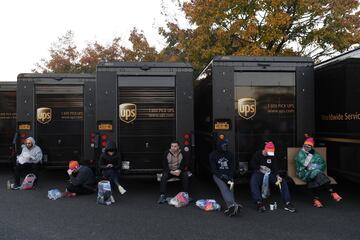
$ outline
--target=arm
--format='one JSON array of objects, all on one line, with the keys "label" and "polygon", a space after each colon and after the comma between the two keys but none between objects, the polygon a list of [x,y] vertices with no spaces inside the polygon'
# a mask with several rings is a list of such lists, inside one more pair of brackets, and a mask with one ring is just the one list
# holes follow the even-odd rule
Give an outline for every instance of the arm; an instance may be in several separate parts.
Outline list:
[{"label": "arm", "polygon": [[105,160],[103,156],[104,153],[103,152],[100,156],[99,161],[99,165],[98,165],[100,170],[102,170],[106,168],[105,161]]},{"label": "arm", "polygon": [[216,175],[216,169],[217,171],[216,166],[216,161],[213,151],[211,154],[210,152],[209,158],[209,162],[211,170],[212,173]]},{"label": "arm", "polygon": [[41,149],[39,147],[35,147],[37,148],[33,151],[35,151],[33,155],[34,156],[30,156],[31,160],[31,162],[37,163],[42,161],[43,155]]},{"label": "arm", "polygon": [[75,186],[79,186],[86,182],[86,175],[83,171],[79,171],[77,175],[76,176],[75,178],[73,174],[70,175],[70,182]]}]

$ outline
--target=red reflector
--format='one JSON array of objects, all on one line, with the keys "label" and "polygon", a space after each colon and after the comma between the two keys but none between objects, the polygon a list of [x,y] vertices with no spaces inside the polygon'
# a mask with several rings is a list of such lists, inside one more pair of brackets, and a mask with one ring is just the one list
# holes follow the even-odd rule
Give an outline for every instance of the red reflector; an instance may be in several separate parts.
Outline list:
[{"label": "red reflector", "polygon": [[101,139],[104,140],[108,139],[107,138],[107,135],[101,135]]},{"label": "red reflector", "polygon": [[26,136],[26,133],[20,133],[20,137],[23,138],[27,137]]},{"label": "red reflector", "polygon": [[104,142],[101,142],[101,145],[102,147],[106,147],[107,142],[106,141],[102,141]]},{"label": "red reflector", "polygon": [[190,137],[190,135],[189,134],[185,134],[184,137],[184,139],[189,139]]},{"label": "red reflector", "polygon": [[191,143],[188,141],[184,141],[184,145],[189,145]]},{"label": "red reflector", "polygon": [[91,133],[90,135],[92,139],[93,138],[95,137],[95,133]]},{"label": "red reflector", "polygon": [[90,140],[91,143],[94,143],[95,141],[94,137],[93,139],[92,137]]}]

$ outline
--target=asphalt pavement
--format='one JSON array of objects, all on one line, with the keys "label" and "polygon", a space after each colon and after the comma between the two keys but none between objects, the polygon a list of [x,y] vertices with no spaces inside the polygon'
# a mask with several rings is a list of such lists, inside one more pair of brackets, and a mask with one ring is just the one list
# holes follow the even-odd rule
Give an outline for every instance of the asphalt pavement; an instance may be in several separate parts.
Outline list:
[{"label": "asphalt pavement", "polygon": [[[347,182],[341,182],[336,188],[344,200],[339,203],[334,202],[326,193],[321,194],[325,206],[322,210],[314,208],[311,203],[311,197],[306,188],[291,186],[293,202],[298,211],[293,213],[283,210],[279,193],[275,189],[267,204],[276,200],[279,208],[273,212],[269,210],[264,213],[258,213],[251,199],[248,185],[235,185],[236,200],[245,207],[237,217],[227,217],[222,212],[206,212],[196,207],[194,203],[182,208],[177,208],[165,204],[161,205],[157,204],[159,184],[154,177],[146,178],[127,178],[122,181],[128,191],[124,196],[115,192],[116,203],[109,206],[100,205],[96,204],[96,195],[82,196],[71,198],[63,198],[55,201],[47,199],[47,190],[54,188],[64,190],[66,183],[66,175],[64,171],[47,171],[40,174],[39,185],[36,190],[6,190],[6,181],[13,176],[10,170],[4,168],[0,173],[0,239],[36,240],[77,239],[99,240],[124,239],[158,239],[162,240],[169,239],[192,239],[196,240],[209,239],[279,239],[338,240],[360,239],[360,200],[359,185]],[[207,198],[214,198],[224,207],[224,203],[218,190],[212,182],[193,178],[191,195],[194,199]],[[181,182],[168,183],[168,195],[172,196],[181,190]]]}]

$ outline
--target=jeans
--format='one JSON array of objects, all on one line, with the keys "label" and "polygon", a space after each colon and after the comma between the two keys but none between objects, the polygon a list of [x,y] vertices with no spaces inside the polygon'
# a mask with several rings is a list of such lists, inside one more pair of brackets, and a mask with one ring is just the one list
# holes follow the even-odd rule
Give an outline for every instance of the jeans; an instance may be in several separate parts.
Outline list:
[{"label": "jeans", "polygon": [[38,173],[39,165],[41,164],[35,163],[27,163],[21,164],[17,163],[14,169],[14,181],[15,185],[20,186],[20,178],[25,175],[31,173],[35,174],[36,176],[36,182],[38,178]]},{"label": "jeans", "polygon": [[[166,193],[167,181],[169,178],[174,177],[178,177],[171,174],[169,173],[171,172],[163,172],[160,184],[160,194],[164,194]],[[188,172],[186,171],[182,171],[179,177],[180,179],[181,177],[184,192],[188,192],[189,190],[189,181]]]},{"label": "jeans", "polygon": [[[262,202],[261,189],[263,182],[263,180],[264,174],[258,171],[252,174],[250,182],[250,185],[252,197],[255,202]],[[284,179],[281,183],[281,196],[284,202],[286,203],[291,201],[290,194],[287,183]],[[269,178],[269,184],[271,185],[275,185],[277,178],[273,173],[270,173]]]},{"label": "jeans", "polygon": [[213,175],[213,178],[219,189],[225,202],[227,206],[228,207],[236,203],[234,198],[234,194],[233,191],[231,191],[228,185],[222,180],[215,175]]},{"label": "jeans", "polygon": [[119,186],[120,185],[119,181],[120,175],[118,171],[114,168],[107,168],[102,171],[102,175],[112,183],[110,184],[115,184],[115,186]]}]

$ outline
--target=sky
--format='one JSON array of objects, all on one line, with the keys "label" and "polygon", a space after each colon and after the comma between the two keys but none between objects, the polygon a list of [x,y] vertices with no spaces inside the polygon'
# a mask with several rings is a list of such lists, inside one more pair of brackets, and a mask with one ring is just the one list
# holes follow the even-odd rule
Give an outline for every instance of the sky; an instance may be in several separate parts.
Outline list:
[{"label": "sky", "polygon": [[[0,1],[0,65],[1,72],[0,77],[0,81],[16,81],[18,73],[29,73],[41,59],[49,57],[49,49],[52,43],[65,34],[68,30],[72,30],[75,36],[75,43],[80,51],[87,43],[95,40],[103,44],[110,43],[114,37],[120,37],[124,40],[127,40],[131,29],[135,27],[143,31],[149,43],[154,46],[159,50],[164,46],[164,41],[158,34],[158,27],[165,25],[165,17],[161,15],[162,7],[161,0],[63,0],[13,0],[9,1]],[[171,0],[164,0],[165,5],[170,10],[173,5]],[[177,12],[173,7],[172,13]]]}]

